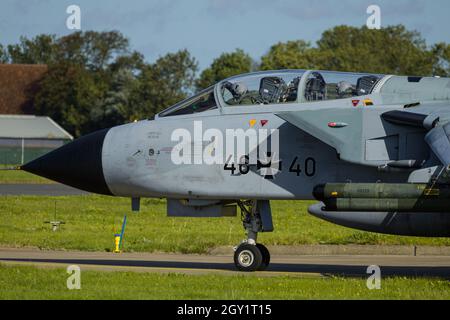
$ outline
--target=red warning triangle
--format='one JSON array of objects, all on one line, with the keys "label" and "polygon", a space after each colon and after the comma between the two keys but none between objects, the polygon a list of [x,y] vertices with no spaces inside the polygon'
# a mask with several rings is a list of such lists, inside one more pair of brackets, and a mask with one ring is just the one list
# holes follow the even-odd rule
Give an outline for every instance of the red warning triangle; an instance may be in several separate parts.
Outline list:
[{"label": "red warning triangle", "polygon": [[352,100],[352,103],[354,107],[358,106],[358,105],[360,101],[361,100]]},{"label": "red warning triangle", "polygon": [[261,120],[260,122],[262,127],[264,127],[268,122],[268,120]]}]

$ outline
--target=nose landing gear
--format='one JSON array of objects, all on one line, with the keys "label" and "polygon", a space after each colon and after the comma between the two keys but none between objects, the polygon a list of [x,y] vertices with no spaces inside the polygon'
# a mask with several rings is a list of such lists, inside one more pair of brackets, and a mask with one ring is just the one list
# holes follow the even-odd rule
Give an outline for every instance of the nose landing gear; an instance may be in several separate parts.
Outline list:
[{"label": "nose landing gear", "polygon": [[270,254],[268,249],[263,245],[259,243],[256,243],[258,232],[273,232],[273,226],[269,201],[265,200],[253,200],[251,201],[239,201],[238,204],[241,210],[242,219],[243,225],[247,233],[247,239],[243,241],[240,245],[235,248],[234,259],[235,266],[240,271],[248,272],[265,270],[270,265]]}]

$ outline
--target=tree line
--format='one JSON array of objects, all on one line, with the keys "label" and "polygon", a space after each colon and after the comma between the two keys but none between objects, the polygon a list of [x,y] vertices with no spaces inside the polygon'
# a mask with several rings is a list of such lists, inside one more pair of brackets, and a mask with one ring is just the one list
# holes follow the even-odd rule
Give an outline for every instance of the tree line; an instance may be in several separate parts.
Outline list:
[{"label": "tree line", "polygon": [[36,114],[50,116],[76,137],[98,129],[147,118],[190,95],[230,76],[260,70],[297,69],[313,69],[407,75],[438,76],[450,76],[450,44],[440,42],[429,47],[419,32],[407,30],[402,24],[377,30],[370,30],[366,27],[338,26],[325,31],[315,45],[302,40],[282,42],[273,45],[259,60],[255,60],[242,49],[224,53],[215,59],[210,66],[198,74],[198,61],[185,49],[164,55],[151,63],[146,62],[141,53],[131,50],[129,40],[118,31],[102,32],[77,32],[61,37],[43,34],[30,39],[22,37],[18,43],[6,46],[0,45],[0,63],[33,64],[48,64],[48,71],[38,85],[37,93],[31,96]]}]

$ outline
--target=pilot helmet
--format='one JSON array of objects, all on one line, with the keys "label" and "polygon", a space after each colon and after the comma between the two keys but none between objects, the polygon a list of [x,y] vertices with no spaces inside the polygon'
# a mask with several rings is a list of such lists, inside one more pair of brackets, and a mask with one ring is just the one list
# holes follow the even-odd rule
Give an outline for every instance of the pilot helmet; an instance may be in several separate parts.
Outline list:
[{"label": "pilot helmet", "polygon": [[232,90],[233,94],[235,98],[240,98],[244,96],[248,91],[248,90],[247,86],[243,83],[242,82],[238,82],[234,84],[233,83]]},{"label": "pilot helmet", "polygon": [[350,82],[344,81],[340,81],[337,86],[337,93],[342,96],[343,95],[347,94],[351,94],[353,91],[353,86]]}]

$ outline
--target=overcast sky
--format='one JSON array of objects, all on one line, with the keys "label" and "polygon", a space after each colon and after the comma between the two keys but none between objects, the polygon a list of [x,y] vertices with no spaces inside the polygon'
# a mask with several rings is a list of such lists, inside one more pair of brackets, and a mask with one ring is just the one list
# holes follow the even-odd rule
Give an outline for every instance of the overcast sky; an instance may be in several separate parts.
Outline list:
[{"label": "overcast sky", "polygon": [[66,29],[67,7],[74,4],[81,8],[81,30],[119,30],[130,39],[132,47],[144,54],[147,61],[153,61],[160,55],[186,48],[198,59],[201,68],[207,67],[213,59],[223,52],[241,48],[257,59],[266,52],[272,44],[282,41],[302,39],[314,42],[319,39],[322,32],[331,27],[342,24],[357,26],[365,24],[368,17],[366,10],[369,5],[376,4],[381,7],[382,26],[397,24],[404,24],[408,28],[420,31],[429,44],[441,41],[450,42],[450,0],[320,0],[150,0],[0,0],[0,43],[4,44],[17,43],[21,35],[29,37],[42,33],[64,35],[74,31]]}]

